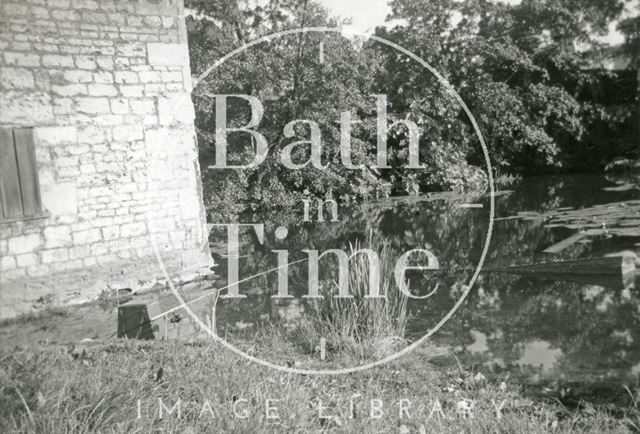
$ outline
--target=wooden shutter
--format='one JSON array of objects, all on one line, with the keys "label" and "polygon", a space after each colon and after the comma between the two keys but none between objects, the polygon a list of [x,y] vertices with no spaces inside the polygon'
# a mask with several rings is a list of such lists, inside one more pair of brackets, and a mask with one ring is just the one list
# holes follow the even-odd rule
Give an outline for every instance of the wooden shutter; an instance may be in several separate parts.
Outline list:
[{"label": "wooden shutter", "polygon": [[33,135],[33,128],[4,129],[0,128],[0,219],[14,219],[41,215],[41,204]]},{"label": "wooden shutter", "polygon": [[21,194],[17,161],[13,137],[13,133],[11,129],[0,129],[0,198],[2,203],[3,217],[6,219],[11,219],[19,217],[23,215]]},{"label": "wooden shutter", "polygon": [[41,214],[40,196],[39,185],[37,173],[37,165],[35,155],[35,150],[33,132],[33,128],[20,128],[14,130],[14,140],[18,165],[18,169],[22,198],[23,216],[35,216]]}]

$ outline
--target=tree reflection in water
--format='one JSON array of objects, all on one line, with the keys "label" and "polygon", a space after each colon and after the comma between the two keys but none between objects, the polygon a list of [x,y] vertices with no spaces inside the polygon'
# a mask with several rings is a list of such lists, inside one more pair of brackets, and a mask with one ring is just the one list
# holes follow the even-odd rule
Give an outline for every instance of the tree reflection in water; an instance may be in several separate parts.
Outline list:
[{"label": "tree reflection in water", "polygon": [[[436,344],[449,347],[460,360],[486,372],[507,373],[526,382],[619,382],[635,378],[640,373],[640,303],[638,291],[633,288],[622,288],[618,281],[606,286],[525,278],[497,273],[482,273],[469,297],[455,315],[433,339]],[[336,223],[299,223],[300,210],[293,210],[290,215],[244,215],[238,221],[265,222],[265,244],[261,245],[250,235],[245,236],[247,257],[241,261],[241,278],[276,266],[273,249],[288,249],[291,261],[305,257],[303,249],[347,249],[350,242],[367,240],[371,233],[378,242],[388,242],[396,257],[413,248],[429,248],[439,260],[441,269],[435,272],[407,274],[414,292],[425,295],[435,289],[434,295],[425,301],[410,301],[409,308],[413,315],[409,322],[407,338],[415,340],[423,335],[449,311],[472,274],[482,251],[488,226],[488,209],[462,209],[455,204],[474,199],[488,205],[488,198],[456,198],[449,196],[444,200],[435,196],[427,200],[393,200],[368,204],[340,212],[340,221]],[[617,237],[576,244],[555,255],[544,254],[542,250],[576,232],[565,228],[545,228],[543,220],[514,220],[496,220],[485,267],[602,256],[626,250],[637,251],[639,238]],[[510,194],[496,197],[496,217],[512,216],[521,211],[545,212],[563,207],[582,207],[637,198],[637,190],[603,191],[603,187],[615,185],[614,180],[590,176],[529,179]],[[260,321],[275,320],[288,305],[269,301],[268,294],[276,292],[276,275],[272,273],[241,287],[241,292],[252,294],[254,299],[218,303],[218,325],[253,321],[258,331]],[[306,293],[307,272],[305,264],[291,268],[289,272],[290,291],[294,294]],[[288,227],[289,235],[283,242],[272,237],[275,228],[281,225]],[[329,263],[320,269],[320,279],[335,279],[335,271]],[[300,298],[290,305],[302,316]],[[224,257],[218,257],[221,274],[225,271]]]}]

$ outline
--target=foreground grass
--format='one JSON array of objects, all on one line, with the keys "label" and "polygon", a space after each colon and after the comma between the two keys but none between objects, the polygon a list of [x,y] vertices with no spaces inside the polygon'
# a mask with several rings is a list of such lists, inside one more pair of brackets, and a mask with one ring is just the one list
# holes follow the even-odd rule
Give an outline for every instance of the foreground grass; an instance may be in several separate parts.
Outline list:
[{"label": "foreground grass", "polygon": [[[214,344],[200,345],[161,341],[152,343],[119,341],[111,343],[89,343],[82,347],[50,346],[4,352],[0,360],[0,432],[36,432],[49,433],[78,432],[209,432],[213,433],[316,432],[374,433],[477,432],[531,433],[540,432],[632,432],[638,423],[637,410],[632,408],[615,418],[603,411],[589,407],[569,412],[557,403],[531,402],[512,384],[487,382],[481,375],[456,371],[443,372],[431,367],[425,354],[414,353],[395,363],[353,375],[316,377],[294,375],[267,369],[238,357]],[[180,399],[180,415],[177,406],[166,414]],[[409,409],[400,415],[400,407]]]}]

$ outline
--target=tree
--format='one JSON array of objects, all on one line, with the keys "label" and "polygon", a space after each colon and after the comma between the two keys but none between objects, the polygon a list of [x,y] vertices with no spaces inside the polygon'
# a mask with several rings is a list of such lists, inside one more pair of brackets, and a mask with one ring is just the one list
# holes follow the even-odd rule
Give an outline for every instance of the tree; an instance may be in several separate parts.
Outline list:
[{"label": "tree", "polygon": [[[606,104],[598,100],[593,91],[610,73],[593,69],[604,55],[603,44],[596,39],[622,11],[624,2],[620,0],[593,1],[561,0],[525,0],[515,5],[485,0],[470,0],[454,3],[443,1],[393,0],[391,18],[403,23],[389,30],[379,28],[378,32],[418,52],[445,75],[462,96],[478,119],[498,171],[529,174],[556,168],[575,169],[600,166],[621,150],[609,143],[594,147],[590,124],[598,122],[620,137],[620,126],[629,120],[629,105],[621,109],[620,104]],[[463,135],[456,140],[467,144],[467,156],[473,164],[481,165],[481,154],[465,119],[459,116],[456,127]],[[419,100],[424,86],[431,80],[425,78],[411,83],[402,96],[407,100]],[[414,111],[433,112],[433,101],[413,106]],[[459,19],[457,23],[452,21],[454,9]],[[393,60],[387,63],[392,69],[398,62]]]},{"label": "tree", "polygon": [[[384,183],[365,170],[345,170],[339,165],[340,113],[348,109],[356,117],[370,101],[369,93],[377,65],[376,59],[352,41],[335,34],[301,33],[278,38],[250,49],[230,60],[208,77],[194,92],[199,140],[205,150],[212,149],[215,132],[215,120],[212,95],[238,93],[259,96],[266,108],[259,130],[269,142],[269,158],[257,168],[231,173],[209,175],[236,179],[235,184],[246,186],[254,206],[292,205],[306,189],[311,195],[324,196],[329,190],[336,198],[353,199],[370,194]],[[220,57],[248,41],[279,30],[315,26],[337,27],[340,23],[329,17],[325,9],[311,1],[285,1],[273,0],[265,6],[240,7],[234,2],[214,6],[211,2],[187,2],[188,6],[195,9],[201,17],[188,19],[193,72],[199,74]],[[294,125],[295,139],[283,134],[285,126],[294,119],[311,119],[322,128],[322,165],[330,165],[325,171],[310,166],[300,170],[285,170],[279,162],[283,148],[295,140],[308,139],[309,127],[302,122]],[[238,135],[230,139],[229,161],[236,164],[247,159],[246,151],[251,150],[248,135]],[[352,132],[352,157],[354,164],[368,161],[369,154],[362,139],[364,127],[354,126]],[[229,124],[247,123],[249,114],[244,102],[228,108]],[[299,145],[292,150],[292,161],[301,162],[308,158],[309,149]],[[211,152],[204,152],[201,160],[207,166],[212,157]],[[326,54],[324,62],[320,63],[318,50],[321,43]]]},{"label": "tree", "polygon": [[[640,137],[640,3],[637,7],[638,15],[634,17],[623,20],[619,25],[619,29],[625,36],[625,42],[623,46],[623,51],[630,59],[629,69],[635,72],[637,77],[636,82],[637,88],[635,104],[636,104],[636,137]],[[640,147],[640,142],[636,145]]]},{"label": "tree", "polygon": [[[211,204],[247,202],[256,207],[293,206],[306,190],[311,197],[328,195],[348,201],[389,193],[402,194],[433,190],[478,190],[486,185],[484,154],[469,120],[447,87],[405,54],[372,40],[344,38],[338,34],[300,33],[267,41],[231,59],[204,80],[194,91],[198,137],[203,150],[201,161],[204,167],[210,166],[215,135],[214,94],[235,93],[259,96],[266,107],[260,127],[270,146],[268,159],[256,168],[239,171],[203,171],[206,184],[229,186],[210,190]],[[625,0],[523,0],[516,5],[486,0],[393,0],[390,18],[397,25],[377,28],[377,35],[410,49],[441,73],[464,100],[478,121],[497,172],[524,175],[557,170],[592,170],[619,156],[626,156],[636,151],[632,117],[635,93],[628,75],[602,69],[601,60],[607,56],[607,47],[597,39],[622,12]],[[261,6],[249,6],[249,2],[189,0],[186,5],[195,12],[188,20],[192,69],[197,76],[222,56],[256,38],[280,30],[311,26],[337,27],[343,24],[312,0],[272,0]],[[340,163],[340,112],[348,110],[356,122],[351,126],[353,163],[374,166],[377,136],[374,93],[387,95],[389,121],[412,121],[420,128],[420,161],[427,167],[423,170],[405,170],[409,137],[405,127],[392,128],[388,137],[390,170],[347,169]],[[296,140],[309,140],[310,123],[296,123],[291,134],[284,134],[286,124],[295,119],[313,120],[321,127],[323,170],[309,166],[299,170],[285,170],[279,162],[282,153],[293,148],[292,159],[299,163],[309,159],[309,145],[291,146]],[[247,162],[254,148],[248,134],[231,135],[228,158],[231,163]],[[232,126],[247,123],[250,114],[245,101],[230,101],[227,120]],[[632,20],[621,24],[628,37],[627,52],[637,45],[637,23]],[[319,45],[323,45],[325,62],[319,62]]]}]

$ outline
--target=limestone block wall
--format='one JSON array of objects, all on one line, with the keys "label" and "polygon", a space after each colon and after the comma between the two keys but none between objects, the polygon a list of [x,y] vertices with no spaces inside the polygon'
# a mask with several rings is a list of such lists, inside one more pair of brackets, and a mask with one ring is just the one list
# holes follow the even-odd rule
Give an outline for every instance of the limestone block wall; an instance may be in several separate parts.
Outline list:
[{"label": "limestone block wall", "polygon": [[160,277],[160,269],[153,253],[153,237],[171,273],[211,265],[208,243],[193,122],[194,114],[190,97],[191,79],[182,0],[1,0],[0,5],[0,128],[34,127],[35,150],[43,211],[39,218],[0,222],[0,319],[47,305],[80,302],[92,299],[109,287],[142,285]]}]

